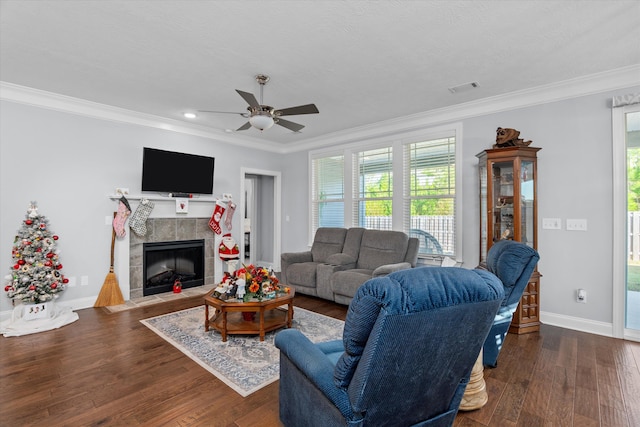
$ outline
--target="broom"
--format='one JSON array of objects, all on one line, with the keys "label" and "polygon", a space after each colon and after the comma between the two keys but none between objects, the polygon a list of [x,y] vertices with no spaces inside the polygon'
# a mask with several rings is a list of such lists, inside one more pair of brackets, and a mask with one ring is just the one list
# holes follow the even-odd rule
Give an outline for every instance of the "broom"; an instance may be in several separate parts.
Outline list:
[{"label": "broom", "polygon": [[[124,304],[124,299],[119,286],[114,270],[114,250],[116,234],[115,228],[112,227],[111,255],[110,262],[110,270],[106,277],[100,292],[94,305],[94,307],[100,307]],[[117,214],[117,212],[114,212],[114,219]]]}]

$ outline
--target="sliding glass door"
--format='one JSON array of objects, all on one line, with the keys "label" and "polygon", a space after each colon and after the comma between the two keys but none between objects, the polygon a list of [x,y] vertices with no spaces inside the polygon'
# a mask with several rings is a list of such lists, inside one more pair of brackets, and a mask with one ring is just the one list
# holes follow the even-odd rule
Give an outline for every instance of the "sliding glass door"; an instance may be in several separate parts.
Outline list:
[{"label": "sliding glass door", "polygon": [[624,135],[626,150],[627,194],[627,259],[625,293],[625,314],[624,325],[627,335],[635,331],[640,331],[640,111],[629,111],[624,113]]}]

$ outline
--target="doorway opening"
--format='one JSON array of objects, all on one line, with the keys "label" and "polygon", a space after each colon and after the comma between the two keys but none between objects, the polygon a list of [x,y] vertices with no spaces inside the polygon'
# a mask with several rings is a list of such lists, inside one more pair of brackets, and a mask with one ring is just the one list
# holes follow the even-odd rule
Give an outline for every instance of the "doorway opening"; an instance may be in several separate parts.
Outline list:
[{"label": "doorway opening", "polygon": [[239,212],[243,213],[244,240],[241,246],[241,258],[245,264],[250,263],[280,271],[281,225],[281,177],[280,172],[241,168],[241,194]]}]

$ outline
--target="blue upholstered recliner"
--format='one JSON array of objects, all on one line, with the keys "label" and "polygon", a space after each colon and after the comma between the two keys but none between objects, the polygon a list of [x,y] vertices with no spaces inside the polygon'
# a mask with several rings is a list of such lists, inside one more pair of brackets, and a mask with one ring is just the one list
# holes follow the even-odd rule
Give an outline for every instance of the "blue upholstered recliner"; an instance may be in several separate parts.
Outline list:
[{"label": "blue upholstered recliner", "polygon": [[503,240],[493,244],[487,255],[487,269],[498,277],[503,283],[505,296],[483,348],[483,365],[493,367],[497,366],[497,358],[509,328],[514,313],[531,276],[539,259],[539,253],[525,244],[509,240]]},{"label": "blue upholstered recliner", "polygon": [[348,309],[342,340],[313,344],[297,329],[287,329],[276,334],[275,343],[280,350],[280,418],[285,426],[450,426],[454,420],[471,371],[504,296],[503,285],[496,276],[486,271],[457,268],[426,267],[400,271],[367,281],[358,290]]}]

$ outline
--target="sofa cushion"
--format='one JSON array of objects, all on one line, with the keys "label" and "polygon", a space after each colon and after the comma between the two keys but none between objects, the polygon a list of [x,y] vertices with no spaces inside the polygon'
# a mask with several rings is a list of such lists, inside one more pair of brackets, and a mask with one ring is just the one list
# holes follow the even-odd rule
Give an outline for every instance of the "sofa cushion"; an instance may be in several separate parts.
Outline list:
[{"label": "sofa cushion", "polygon": [[357,268],[373,270],[380,266],[387,264],[394,264],[405,261],[405,256],[407,249],[409,237],[404,233],[395,231],[381,230],[365,230],[362,237],[361,245],[357,264]]},{"label": "sofa cushion", "polygon": [[344,295],[352,298],[356,293],[358,289],[363,283],[372,278],[373,270],[365,269],[350,269],[352,270],[338,271],[332,274],[331,279],[331,287],[334,294]]},{"label": "sofa cushion", "polygon": [[364,233],[365,229],[363,228],[350,228],[347,232],[344,242],[344,246],[342,252],[344,254],[351,257],[355,260],[357,260],[359,253],[361,245],[362,237]]},{"label": "sofa cushion", "polygon": [[[317,229],[311,251],[314,263],[322,263],[326,262],[328,256],[338,253],[341,253],[344,245],[345,237],[348,229],[342,228],[323,227]],[[289,277],[289,273],[287,271],[287,277]]]},{"label": "sofa cushion", "polygon": [[302,263],[298,263],[290,265],[287,270],[287,284],[308,287],[316,288],[316,279],[317,263],[313,262],[306,262]]}]

